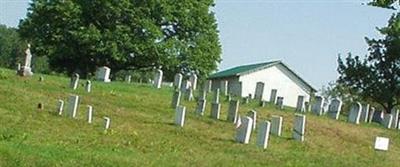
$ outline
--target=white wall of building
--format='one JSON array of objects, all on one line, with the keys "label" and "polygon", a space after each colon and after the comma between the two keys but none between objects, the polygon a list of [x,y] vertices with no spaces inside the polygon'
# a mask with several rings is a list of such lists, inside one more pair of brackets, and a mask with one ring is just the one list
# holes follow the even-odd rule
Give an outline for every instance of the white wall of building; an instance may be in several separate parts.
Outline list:
[{"label": "white wall of building", "polygon": [[269,101],[272,88],[273,89],[277,89],[277,96],[281,96],[284,97],[284,105],[294,107],[296,107],[297,101],[298,96],[301,95],[305,97],[305,101],[309,101],[310,96],[309,92],[310,92],[309,88],[300,80],[296,77],[284,67],[279,64],[274,66],[261,70],[243,75],[239,77],[239,81],[242,82],[242,96],[244,97],[250,94],[254,97],[257,82],[264,82],[265,84],[263,96],[263,100]]}]

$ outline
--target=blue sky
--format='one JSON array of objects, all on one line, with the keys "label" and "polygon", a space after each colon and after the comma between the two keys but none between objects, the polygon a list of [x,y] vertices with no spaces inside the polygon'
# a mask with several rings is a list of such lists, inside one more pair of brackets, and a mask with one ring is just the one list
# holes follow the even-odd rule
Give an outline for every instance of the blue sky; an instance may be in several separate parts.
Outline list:
[{"label": "blue sky", "polygon": [[[338,75],[336,71],[338,54],[345,55],[349,52],[358,55],[366,55],[367,47],[363,37],[380,37],[375,28],[385,26],[393,11],[362,5],[366,0],[216,0],[215,12],[217,17],[219,27],[221,44],[223,48],[222,61],[219,68],[221,70],[240,65],[280,59],[287,64],[301,76],[316,88],[335,80]],[[29,0],[0,0],[0,23],[15,27],[26,14]]]}]

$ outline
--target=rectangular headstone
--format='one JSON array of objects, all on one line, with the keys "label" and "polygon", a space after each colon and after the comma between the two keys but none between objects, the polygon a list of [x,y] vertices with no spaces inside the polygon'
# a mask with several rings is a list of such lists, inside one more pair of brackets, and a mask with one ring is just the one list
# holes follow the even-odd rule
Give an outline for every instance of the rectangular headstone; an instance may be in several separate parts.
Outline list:
[{"label": "rectangular headstone", "polygon": [[349,113],[348,122],[356,124],[359,124],[360,123],[360,119],[361,109],[362,108],[361,104],[357,102],[352,105]]},{"label": "rectangular headstone", "polygon": [[330,104],[328,110],[327,114],[330,118],[338,120],[340,115],[342,105],[342,101],[338,99],[333,99]]},{"label": "rectangular headstone", "polygon": [[217,103],[212,103],[211,108],[211,118],[216,119],[218,120],[220,117],[221,104]]},{"label": "rectangular headstone", "polygon": [[89,105],[86,107],[88,108],[87,113],[87,120],[89,124],[92,123],[93,117],[93,107]]},{"label": "rectangular headstone", "polygon": [[76,90],[79,84],[79,74],[75,73],[74,73],[72,77],[71,76],[70,87],[74,90]]},{"label": "rectangular headstone", "polygon": [[85,87],[86,92],[90,93],[91,91],[91,81],[89,80],[87,80]]},{"label": "rectangular headstone", "polygon": [[305,115],[295,114],[295,118],[293,132],[293,138],[298,141],[304,141],[305,131],[306,117]]},{"label": "rectangular headstone", "polygon": [[392,122],[391,128],[396,129],[398,125],[399,115],[399,110],[395,109],[394,108],[391,112],[392,118],[393,119]]},{"label": "rectangular headstone", "polygon": [[105,66],[101,67],[99,67],[96,72],[96,78],[98,81],[107,82],[111,82],[110,77],[109,79],[110,75],[111,69]]},{"label": "rectangular headstone", "polygon": [[181,127],[185,126],[184,125],[185,117],[186,107],[182,106],[178,106],[176,109],[175,120],[175,124]]},{"label": "rectangular headstone", "polygon": [[174,81],[173,86],[174,84],[175,89],[180,89],[182,85],[182,81],[183,75],[179,73],[177,73],[174,77]]},{"label": "rectangular headstone", "polygon": [[228,81],[226,80],[222,81],[221,80],[220,90],[224,96],[228,95]]},{"label": "rectangular headstone", "polygon": [[126,75],[125,78],[125,82],[130,83],[131,83],[131,80],[132,76],[130,75]]},{"label": "rectangular headstone", "polygon": [[381,124],[383,120],[384,116],[384,112],[380,111],[375,111],[372,118],[372,122],[375,122]]},{"label": "rectangular headstone", "polygon": [[229,108],[228,110],[227,121],[234,123],[236,123],[238,115],[239,105],[239,101],[233,100],[229,102]]},{"label": "rectangular headstone", "polygon": [[156,70],[156,72],[154,78],[154,87],[158,89],[160,89],[162,84],[163,76],[163,71],[161,70]]},{"label": "rectangular headstone", "polygon": [[204,84],[204,90],[208,91],[206,92],[211,92],[212,84],[212,80],[206,80]]},{"label": "rectangular headstone", "polygon": [[220,89],[216,89],[214,90],[213,103],[219,103],[220,102],[219,97],[220,99]]},{"label": "rectangular headstone", "polygon": [[255,93],[254,95],[254,99],[259,100],[261,101],[263,97],[264,90],[265,84],[262,82],[257,82],[256,85]]},{"label": "rectangular headstone", "polygon": [[283,117],[279,116],[273,115],[271,121],[271,134],[278,136],[281,136],[282,131]]},{"label": "rectangular headstone", "polygon": [[363,122],[368,122],[369,108],[370,105],[369,104],[366,104],[362,105],[362,108],[360,116],[360,121]]},{"label": "rectangular headstone", "polygon": [[197,89],[197,78],[198,78],[196,74],[192,74],[189,78],[189,80],[191,83],[192,89],[195,90]]},{"label": "rectangular headstone", "polygon": [[267,148],[268,144],[269,136],[271,125],[272,124],[268,121],[264,121],[260,123],[259,129],[257,135],[258,135],[257,138],[257,145],[262,148],[265,149]]},{"label": "rectangular headstone", "polygon": [[249,117],[242,117],[241,120],[242,123],[238,129],[237,127],[236,136],[236,141],[240,143],[247,144],[249,143],[250,137],[251,136],[253,120]]},{"label": "rectangular headstone", "polygon": [[389,145],[389,138],[381,137],[376,137],[375,142],[375,146],[373,147],[377,150],[386,151],[388,151]]},{"label": "rectangular headstone", "polygon": [[370,109],[368,119],[368,123],[371,123],[375,114],[375,108],[374,107],[370,107]]},{"label": "rectangular headstone", "polygon": [[253,122],[253,130],[257,129],[256,128],[257,116],[257,111],[253,110],[252,110],[248,112],[247,115],[248,116],[251,118],[252,118]]},{"label": "rectangular headstone", "polygon": [[316,115],[322,115],[323,113],[323,107],[324,101],[325,99],[321,96],[316,96],[315,99],[315,101],[311,108],[312,112]]},{"label": "rectangular headstone", "polygon": [[284,109],[284,103],[283,105],[284,101],[283,103],[284,97],[277,97],[276,104],[279,109]]},{"label": "rectangular headstone", "polygon": [[275,104],[276,104],[277,93],[277,89],[272,89],[271,92],[270,99],[270,103]]},{"label": "rectangular headstone", "polygon": [[109,117],[103,117],[104,121],[104,126],[105,130],[109,129],[110,128],[111,120]]},{"label": "rectangular headstone", "polygon": [[69,98],[68,103],[69,101],[68,107],[68,111],[67,113],[70,117],[75,118],[77,114],[79,100],[79,96],[73,95],[72,94]]},{"label": "rectangular headstone", "polygon": [[305,112],[305,108],[304,104],[305,100],[305,97],[300,95],[301,96],[298,96],[297,100],[296,111],[299,112]]},{"label": "rectangular headstone", "polygon": [[200,99],[198,102],[196,112],[197,110],[197,114],[202,115],[204,115],[205,110],[206,106],[206,100],[204,99]]},{"label": "rectangular headstone", "polygon": [[64,106],[64,101],[62,100],[58,100],[57,109],[58,115],[62,115]]},{"label": "rectangular headstone", "polygon": [[186,94],[185,99],[188,101],[192,101],[194,98],[193,94],[193,90],[190,88],[185,91],[185,96]]},{"label": "rectangular headstone", "polygon": [[393,121],[392,123],[393,119],[393,115],[389,114],[385,114],[384,117],[383,122],[382,120],[382,125],[386,128],[391,128]]},{"label": "rectangular headstone", "polygon": [[180,105],[181,93],[179,90],[176,90],[173,95],[172,104],[171,102],[171,107],[174,108],[178,107]]}]

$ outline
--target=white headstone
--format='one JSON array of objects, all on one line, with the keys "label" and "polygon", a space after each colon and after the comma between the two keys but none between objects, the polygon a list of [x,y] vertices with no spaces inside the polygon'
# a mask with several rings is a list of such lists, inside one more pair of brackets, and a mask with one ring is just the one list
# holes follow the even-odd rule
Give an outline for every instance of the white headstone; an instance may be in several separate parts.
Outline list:
[{"label": "white headstone", "polygon": [[375,111],[372,117],[372,122],[381,123],[383,122],[384,114],[384,112],[380,111]]},{"label": "white headstone", "polygon": [[383,117],[382,125],[386,128],[390,128],[392,127],[393,115],[389,114],[384,114],[384,119]]},{"label": "white headstone", "polygon": [[174,108],[178,107],[180,105],[181,93],[179,90],[176,90],[173,95],[172,104],[171,102],[171,107]]},{"label": "white headstone", "polygon": [[370,124],[373,120],[375,113],[375,108],[374,107],[370,107],[369,116],[368,121]]},{"label": "white headstone", "polygon": [[79,77],[80,79],[79,74],[76,73],[75,72],[71,78],[70,87],[74,90],[76,90],[79,84]]},{"label": "white headstone", "polygon": [[349,114],[348,121],[355,124],[359,124],[360,123],[360,119],[361,109],[362,107],[360,103],[358,102],[356,103],[354,103],[351,107]]},{"label": "white headstone", "polygon": [[267,148],[268,144],[269,136],[270,132],[271,124],[269,121],[264,121],[260,123],[259,128],[257,135],[257,145],[262,148],[265,149]]},{"label": "white headstone", "polygon": [[271,90],[270,103],[275,104],[276,104],[277,94],[277,89],[273,89]]},{"label": "white headstone", "polygon": [[183,75],[179,73],[177,73],[174,77],[174,85],[175,89],[180,89],[182,85],[182,81]]},{"label": "white headstone", "polygon": [[104,126],[105,130],[106,130],[110,128],[111,120],[109,117],[103,117],[104,121],[105,121]]},{"label": "white headstone", "polygon": [[97,70],[96,75],[96,79],[103,82],[111,82],[110,78],[109,80],[111,69],[105,66],[101,67],[100,66]]},{"label": "white headstone", "polygon": [[62,100],[58,100],[57,111],[58,111],[58,115],[62,115],[64,106],[64,101]]},{"label": "white headstone", "polygon": [[85,88],[86,92],[90,93],[91,91],[91,82],[92,81],[88,80],[86,82]]},{"label": "white headstone", "polygon": [[256,128],[257,116],[257,111],[253,110],[249,111],[247,115],[251,118],[252,118],[253,122],[253,130],[257,129]]},{"label": "white headstone", "polygon": [[191,101],[192,101],[194,97],[192,88],[191,87],[185,91],[186,95],[185,98],[186,96],[186,100]]},{"label": "white headstone", "polygon": [[330,116],[330,118],[338,120],[340,115],[342,105],[342,101],[336,98],[332,100],[331,101],[331,102],[328,109],[328,113],[327,114],[329,118]]},{"label": "white headstone", "polygon": [[93,117],[93,107],[89,105],[87,107],[88,111],[87,109],[87,120],[89,124],[92,123]]},{"label": "white headstone", "polygon": [[278,136],[281,136],[282,132],[283,117],[274,115],[272,115],[271,124],[271,134]]},{"label": "white headstone", "polygon": [[157,72],[156,73],[154,79],[154,87],[158,88],[157,89],[161,88],[161,86],[163,78],[163,71],[159,69],[155,71]]},{"label": "white headstone", "polygon": [[376,137],[375,142],[375,146],[373,147],[377,150],[386,151],[388,151],[389,145],[389,138],[381,137]]},{"label": "white headstone", "polygon": [[214,93],[213,103],[219,103],[220,102],[219,97],[220,99],[220,89],[216,89],[215,88]]},{"label": "white headstone", "polygon": [[392,119],[392,123],[391,128],[395,129],[399,127],[396,126],[398,126],[399,120],[399,110],[395,109],[392,109],[391,113],[393,121]]},{"label": "white headstone", "polygon": [[222,82],[221,80],[220,90],[224,96],[228,95],[228,81],[227,80],[223,80]]},{"label": "white headstone", "polygon": [[265,84],[262,82],[257,82],[256,85],[255,93],[254,95],[254,99],[259,100],[261,101],[263,97]]},{"label": "white headstone", "polygon": [[33,74],[31,70],[31,65],[32,55],[30,49],[30,44],[28,44],[28,48],[25,51],[25,59],[24,66],[19,68],[18,74],[21,76],[32,76]]},{"label": "white headstone", "polygon": [[212,84],[212,80],[206,80],[204,84],[204,90],[208,91],[206,92],[211,92]]},{"label": "white headstone", "polygon": [[283,109],[284,107],[284,101],[283,103],[284,97],[277,97],[276,104],[277,105],[279,109]]},{"label": "white headstone", "polygon": [[132,76],[131,75],[127,75],[125,76],[125,80],[127,83],[131,83],[131,80]]},{"label": "white headstone", "polygon": [[189,78],[189,80],[191,83],[192,89],[195,90],[197,89],[197,78],[198,78],[196,74],[192,74]]},{"label": "white headstone", "polygon": [[204,99],[200,99],[198,102],[197,106],[197,110],[196,110],[198,115],[199,115],[203,116],[205,111],[206,105],[206,100]]},{"label": "white headstone", "polygon": [[317,115],[321,115],[323,114],[323,110],[324,98],[321,96],[316,96],[315,99],[315,103],[313,104],[311,109],[313,113]]},{"label": "white headstone", "polygon": [[295,118],[293,132],[293,138],[298,141],[304,141],[305,131],[306,120],[306,116],[304,115],[299,114],[295,114]]},{"label": "white headstone", "polygon": [[236,135],[236,141],[240,143],[247,144],[249,143],[250,137],[251,136],[253,120],[249,117],[242,117],[241,120],[242,124],[240,126],[237,130]]},{"label": "white headstone", "polygon": [[371,105],[367,104],[363,104],[365,105],[362,105],[362,109],[360,115],[360,121],[364,122],[368,122],[369,110],[369,106]]},{"label": "white headstone", "polygon": [[304,103],[305,97],[300,95],[301,96],[298,96],[297,100],[296,111],[299,112],[305,112],[305,108]]},{"label": "white headstone", "polygon": [[229,107],[227,117],[227,121],[234,123],[236,123],[236,122],[238,118],[239,102],[240,101],[235,100],[231,100],[229,103]]},{"label": "white headstone", "polygon": [[186,107],[182,106],[178,106],[176,109],[175,120],[175,124],[181,127],[185,126],[184,125],[185,117]]},{"label": "white headstone", "polygon": [[68,104],[69,102],[68,107],[68,111],[67,113],[70,117],[75,118],[77,114],[79,100],[79,96],[73,95],[72,95],[69,97]]},{"label": "white headstone", "polygon": [[211,118],[219,120],[218,119],[220,118],[220,114],[221,106],[219,103],[212,103],[211,108]]}]

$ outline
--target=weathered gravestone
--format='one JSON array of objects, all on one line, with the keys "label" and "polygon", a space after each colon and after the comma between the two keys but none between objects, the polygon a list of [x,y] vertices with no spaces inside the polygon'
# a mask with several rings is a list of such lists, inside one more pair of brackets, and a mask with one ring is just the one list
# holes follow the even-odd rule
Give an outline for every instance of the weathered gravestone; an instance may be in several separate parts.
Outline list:
[{"label": "weathered gravestone", "polygon": [[221,104],[217,103],[212,103],[211,108],[211,118],[216,119],[218,120],[220,117]]},{"label": "weathered gravestone", "polygon": [[229,93],[226,97],[226,101],[231,101],[232,99],[232,95],[230,94]]},{"label": "weathered gravestone", "polygon": [[182,106],[178,106],[176,109],[175,118],[175,124],[181,127],[185,126],[184,125],[185,117],[186,107]]},{"label": "weathered gravestone", "polygon": [[154,87],[158,89],[162,87],[161,86],[163,78],[163,71],[159,69],[155,71],[157,72],[156,73],[154,77]]},{"label": "weathered gravestone", "polygon": [[219,103],[220,102],[219,97],[220,99],[220,89],[215,89],[214,92],[213,103]]},{"label": "weathered gravestone", "polygon": [[277,89],[272,89],[271,92],[270,99],[270,103],[275,104],[276,104],[277,94]]},{"label": "weathered gravestone", "polygon": [[77,114],[79,100],[79,96],[73,95],[72,95],[69,97],[68,104],[69,102],[68,107],[68,113],[67,111],[68,116],[73,117],[71,118],[75,118]]},{"label": "weathered gravestone", "polygon": [[229,103],[229,107],[227,117],[227,121],[234,123],[236,123],[236,122],[238,118],[239,102],[240,101],[235,100],[231,100]]},{"label": "weathered gravestone", "polygon": [[103,117],[104,121],[104,129],[106,130],[110,128],[111,120],[109,117]]},{"label": "weathered gravestone", "polygon": [[332,99],[330,104],[328,110],[327,114],[330,118],[338,120],[339,118],[342,106],[342,101],[336,98],[334,99]]},{"label": "weathered gravestone", "polygon": [[271,134],[278,136],[281,136],[282,131],[283,117],[274,115],[272,115],[271,124]]},{"label": "weathered gravestone", "polygon": [[189,80],[191,84],[193,90],[196,90],[197,88],[197,78],[198,78],[196,74],[191,74],[191,77],[190,75]]},{"label": "weathered gravestone", "polygon": [[311,109],[314,114],[317,115],[321,115],[323,114],[323,110],[324,98],[321,96],[317,96],[316,95],[315,100],[314,104],[313,104]]},{"label": "weathered gravestone", "polygon": [[70,83],[70,87],[74,90],[76,90],[78,86],[79,82],[79,74],[76,73],[75,72],[71,78]]},{"label": "weathered gravestone", "polygon": [[18,71],[18,74],[21,76],[32,76],[33,74],[31,70],[31,65],[32,55],[30,49],[30,44],[28,44],[28,48],[25,51],[25,59],[24,66],[20,67]]},{"label": "weathered gravestone", "polygon": [[224,96],[228,95],[228,83],[230,83],[226,80],[222,81],[221,80],[220,86],[220,90]]},{"label": "weathered gravestone", "polygon": [[303,96],[298,96],[297,100],[296,111],[299,112],[305,112],[305,108],[304,103],[305,97]]},{"label": "weathered gravestone", "polygon": [[57,109],[58,115],[62,115],[64,106],[64,101],[62,100],[58,100]]},{"label": "weathered gravestone", "polygon": [[375,141],[375,145],[374,146],[375,150],[386,151],[388,151],[389,145],[389,138],[381,137],[376,137]]},{"label": "weathered gravestone", "polygon": [[248,112],[247,115],[248,116],[251,118],[252,118],[253,122],[253,126],[252,129],[255,130],[256,129],[257,115],[257,111],[253,110],[252,110]]},{"label": "weathered gravestone", "polygon": [[109,80],[111,69],[105,66],[104,66],[102,67],[97,68],[96,74],[96,78],[98,81],[107,82],[111,82],[110,78]]},{"label": "weathered gravestone", "polygon": [[375,111],[372,117],[372,122],[380,123],[381,124],[384,118],[384,112],[382,111]]},{"label": "weathered gravestone", "polygon": [[175,92],[174,92],[172,101],[171,106],[172,108],[176,108],[180,105],[181,93],[179,90],[175,90]]},{"label": "weathered gravestone", "polygon": [[306,116],[304,115],[299,114],[295,114],[295,117],[293,131],[293,138],[298,141],[304,141],[305,132]]},{"label": "weathered gravestone", "polygon": [[91,81],[89,80],[87,80],[85,87],[86,92],[90,93],[91,91]]},{"label": "weathered gravestone", "polygon": [[271,124],[269,121],[264,121],[260,123],[259,128],[257,135],[257,145],[262,148],[265,149],[267,148],[268,144],[269,136],[270,132]]},{"label": "weathered gravestone", "polygon": [[203,90],[200,90],[199,88],[200,94],[200,95],[199,99],[206,100],[207,98],[207,91]]},{"label": "weathered gravestone", "polygon": [[363,103],[361,112],[360,117],[360,121],[363,122],[368,122],[369,109],[370,105],[368,104],[364,104]]},{"label": "weathered gravestone", "polygon": [[193,95],[193,91],[191,87],[185,91],[185,99],[189,101],[192,101],[194,97]]},{"label": "weathered gravestone", "polygon": [[371,123],[373,120],[373,118],[375,114],[375,108],[374,107],[370,107],[368,121],[368,123]]},{"label": "weathered gravestone", "polygon": [[93,117],[93,107],[89,105],[87,107],[87,121],[90,125],[92,123]]},{"label": "weathered gravestone", "polygon": [[352,104],[349,114],[348,118],[348,122],[356,124],[359,124],[360,122],[360,116],[362,107],[360,103],[358,102],[353,104]]},{"label": "weathered gravestone", "polygon": [[242,117],[241,120],[242,123],[241,124],[237,129],[236,134],[236,141],[240,143],[247,144],[249,143],[250,137],[251,136],[253,120],[249,117]]},{"label": "weathered gravestone", "polygon": [[17,75],[21,69],[21,64],[19,63],[17,63]]},{"label": "weathered gravestone", "polygon": [[392,122],[391,128],[396,129],[398,125],[399,119],[398,121],[399,117],[399,110],[395,109],[394,108],[391,112],[392,118],[393,119]]},{"label": "weathered gravestone", "polygon": [[254,95],[254,99],[259,100],[261,101],[263,97],[264,90],[265,84],[262,82],[257,82],[256,85],[255,93]]},{"label": "weathered gravestone", "polygon": [[174,77],[174,81],[173,85],[175,89],[177,89],[181,88],[182,84],[182,81],[183,75],[179,73],[177,73]]},{"label": "weathered gravestone", "polygon": [[382,125],[386,128],[391,128],[393,121],[392,123],[393,119],[393,115],[389,114],[384,114],[384,119],[383,117]]},{"label": "weathered gravestone", "polygon": [[125,78],[125,82],[130,83],[131,83],[131,80],[132,76],[130,75],[126,75]]},{"label": "weathered gravestone", "polygon": [[198,115],[199,115],[203,116],[205,111],[206,105],[206,100],[204,99],[200,99],[197,104],[197,108],[196,110]]},{"label": "weathered gravestone", "polygon": [[189,80],[184,80],[181,85],[181,91],[184,92],[185,92],[191,88],[191,82],[187,81]]},{"label": "weathered gravestone", "polygon": [[277,97],[276,104],[279,109],[284,109],[284,107],[283,103],[284,97],[279,97],[281,96]]},{"label": "weathered gravestone", "polygon": [[212,84],[212,80],[206,80],[204,84],[204,90],[208,91],[206,92],[211,92]]}]

